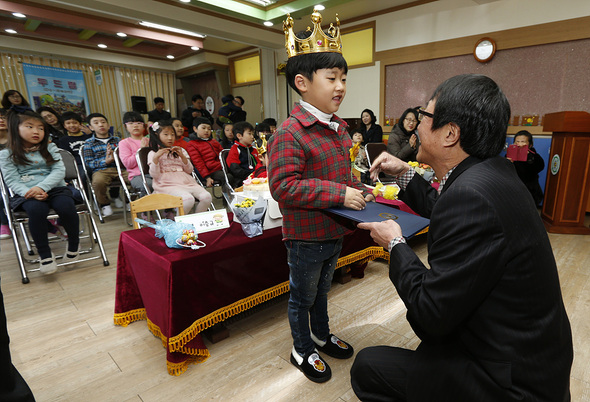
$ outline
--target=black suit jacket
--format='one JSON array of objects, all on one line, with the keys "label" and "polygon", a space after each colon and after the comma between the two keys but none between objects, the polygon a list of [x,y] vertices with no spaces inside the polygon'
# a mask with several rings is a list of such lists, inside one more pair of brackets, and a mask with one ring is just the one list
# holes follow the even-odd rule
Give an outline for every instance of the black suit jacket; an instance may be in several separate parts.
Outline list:
[{"label": "black suit jacket", "polygon": [[390,263],[390,277],[408,310],[407,319],[422,342],[417,349],[415,363],[409,370],[407,395],[410,401],[565,401],[570,399],[569,386],[573,353],[570,325],[563,304],[557,269],[549,240],[532,199],[509,161],[499,157],[482,160],[469,157],[454,170],[446,183],[440,196],[417,174],[400,198],[420,214],[431,219],[428,235],[429,270],[421,262],[409,246],[401,243],[392,249]]}]

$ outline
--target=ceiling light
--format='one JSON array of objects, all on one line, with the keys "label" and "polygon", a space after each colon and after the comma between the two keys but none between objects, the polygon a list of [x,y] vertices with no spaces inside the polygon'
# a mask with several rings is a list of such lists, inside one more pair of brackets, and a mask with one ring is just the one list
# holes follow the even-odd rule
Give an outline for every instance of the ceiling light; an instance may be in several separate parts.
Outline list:
[{"label": "ceiling light", "polygon": [[268,27],[274,26],[273,25],[273,23],[269,21],[265,21],[263,24]]},{"label": "ceiling light", "polygon": [[17,32],[16,30],[12,29],[5,29],[5,32],[12,34],[16,34]]},{"label": "ceiling light", "polygon": [[19,18],[27,18],[26,15],[18,12],[15,12],[11,14],[14,15],[12,16]]},{"label": "ceiling light", "polygon": [[107,48],[107,45],[103,44],[98,44],[97,46],[100,48]]},{"label": "ceiling light", "polygon": [[325,10],[325,6],[320,4],[316,5],[315,4],[314,9],[315,9],[319,11],[321,11]]},{"label": "ceiling light", "polygon": [[205,35],[186,30],[176,28],[144,21],[140,21],[139,24],[143,26],[173,32],[201,38],[205,38],[207,36]]},{"label": "ceiling light", "polygon": [[117,36],[122,37],[127,37],[127,34],[123,32],[119,32],[118,31]]},{"label": "ceiling light", "polygon": [[166,57],[169,59],[173,59],[176,58],[172,55],[167,55]]},{"label": "ceiling light", "polygon": [[191,50],[197,51],[201,49],[197,46],[193,46],[192,45]]},{"label": "ceiling light", "polygon": [[191,0],[179,0],[182,2],[186,3],[190,3]]}]

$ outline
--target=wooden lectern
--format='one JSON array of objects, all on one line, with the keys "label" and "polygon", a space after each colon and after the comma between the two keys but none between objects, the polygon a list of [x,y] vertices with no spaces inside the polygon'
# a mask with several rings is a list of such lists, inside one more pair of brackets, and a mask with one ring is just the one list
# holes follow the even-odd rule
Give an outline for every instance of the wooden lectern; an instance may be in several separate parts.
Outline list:
[{"label": "wooden lectern", "polygon": [[590,234],[590,229],[584,225],[584,221],[590,193],[590,113],[578,111],[567,111],[544,115],[543,130],[553,132],[545,192],[541,218],[550,233],[576,234]]}]

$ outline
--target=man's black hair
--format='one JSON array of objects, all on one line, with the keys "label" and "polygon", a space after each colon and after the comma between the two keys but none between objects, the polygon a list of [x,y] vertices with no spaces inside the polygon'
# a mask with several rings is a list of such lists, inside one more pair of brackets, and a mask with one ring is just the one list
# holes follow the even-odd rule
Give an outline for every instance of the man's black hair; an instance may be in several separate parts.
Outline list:
[{"label": "man's black hair", "polygon": [[456,124],[460,129],[460,144],[462,149],[471,156],[484,159],[498,155],[504,147],[506,140],[506,132],[511,112],[508,100],[497,84],[490,78],[486,76],[473,74],[465,74],[453,77],[442,83],[435,91],[431,99],[436,101],[434,110],[431,129],[436,130],[450,123]]},{"label": "man's black hair", "polygon": [[155,97],[154,100],[154,104],[161,103],[165,103],[164,99],[161,97]]},{"label": "man's black hair", "polygon": [[243,97],[238,95],[239,96],[235,96],[234,99],[239,99],[241,102],[241,106],[243,106],[245,102],[244,98]]},{"label": "man's black hair", "polygon": [[198,100],[198,99],[203,100],[203,98],[200,94],[196,94],[192,96],[192,102],[194,102]]},{"label": "man's black hair", "polygon": [[[348,69],[346,61],[342,55],[343,54],[332,52],[323,52],[319,53],[311,53],[294,56],[288,59],[286,67],[286,76],[288,84],[300,95],[300,91],[296,88],[294,80],[296,75],[300,74],[309,80],[313,82],[313,74],[318,70],[322,69],[341,68],[347,75]],[[298,32],[296,35],[299,39],[305,39],[311,35],[311,32]]]}]

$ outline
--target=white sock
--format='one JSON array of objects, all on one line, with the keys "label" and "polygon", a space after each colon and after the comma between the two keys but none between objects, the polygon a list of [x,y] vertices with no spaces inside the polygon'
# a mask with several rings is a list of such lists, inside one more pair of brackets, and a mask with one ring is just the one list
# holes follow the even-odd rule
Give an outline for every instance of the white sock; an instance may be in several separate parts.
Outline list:
[{"label": "white sock", "polygon": [[295,359],[297,361],[298,365],[301,365],[303,361],[303,357],[297,352],[294,346],[293,345],[292,351],[292,355]]},{"label": "white sock", "polygon": [[312,331],[311,333],[311,337],[314,342],[321,347],[323,347],[326,343],[328,341],[322,341],[317,338],[313,333]]}]

